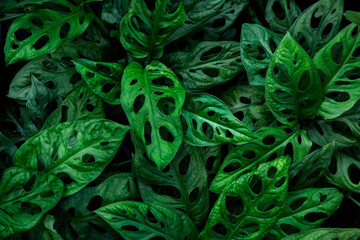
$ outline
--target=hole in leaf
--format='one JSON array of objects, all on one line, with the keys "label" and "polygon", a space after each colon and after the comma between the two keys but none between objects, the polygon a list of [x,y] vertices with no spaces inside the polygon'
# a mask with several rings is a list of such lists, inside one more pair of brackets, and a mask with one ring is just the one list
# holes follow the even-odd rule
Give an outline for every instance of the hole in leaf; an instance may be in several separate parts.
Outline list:
[{"label": "hole in leaf", "polygon": [[156,0],[145,0],[147,1],[143,1],[145,2],[147,7],[149,11],[154,11],[155,9],[155,4]]},{"label": "hole in leaf", "polygon": [[307,198],[306,197],[303,197],[299,198],[294,201],[289,205],[291,206],[289,206],[292,211],[295,211],[301,207],[305,202]]},{"label": "hole in leaf", "polygon": [[146,219],[151,223],[158,223],[158,221],[151,211],[150,209],[147,210]]},{"label": "hole in leaf", "polygon": [[138,79],[133,79],[130,83],[130,85],[135,85],[138,81]]},{"label": "hole in leaf", "polygon": [[267,137],[263,138],[262,143],[266,145],[270,145],[274,144],[276,140],[274,136],[272,135],[268,135],[270,136],[265,136]]},{"label": "hole in leaf", "polygon": [[241,168],[241,163],[237,161],[235,159],[231,161],[235,161],[236,162],[232,162],[225,167],[223,168],[223,172],[225,173],[229,173],[237,170]]},{"label": "hole in leaf", "polygon": [[19,46],[18,44],[12,44],[11,48],[12,46],[12,49],[16,49],[20,47]]},{"label": "hole in leaf", "polygon": [[95,75],[95,73],[91,72],[86,72],[85,76],[88,78],[93,78]]},{"label": "hole in leaf", "polygon": [[300,232],[300,230],[293,226],[289,224],[285,223],[281,223],[280,226],[281,230],[285,233],[289,235],[294,234]]},{"label": "hole in leaf", "polygon": [[360,170],[355,164],[351,164],[348,168],[348,174],[350,179],[353,184],[358,185],[360,182]]},{"label": "hole in leaf", "polygon": [[279,1],[274,1],[273,6],[272,4],[272,9],[276,17],[280,20],[284,20],[285,18],[284,10]]},{"label": "hole in leaf", "polygon": [[157,103],[157,107],[161,113],[165,115],[169,115],[173,113],[175,110],[175,102],[174,98],[170,97],[167,97],[159,99]]},{"label": "hole in leaf", "polygon": [[226,22],[226,19],[222,18],[219,18],[213,21],[215,22],[212,23],[212,27],[215,28],[219,28],[225,26]]},{"label": "hole in leaf", "polygon": [[152,237],[148,240],[166,240],[166,238],[162,236],[154,236],[156,237]]},{"label": "hole in leaf", "polygon": [[19,28],[19,29],[14,32],[14,35],[18,41],[22,41],[28,38],[32,35],[31,31],[28,29]]},{"label": "hole in leaf", "polygon": [[134,113],[137,114],[144,105],[145,99],[145,98],[144,94],[140,94],[142,95],[139,95],[135,98],[134,103]]},{"label": "hole in leaf", "polygon": [[350,99],[350,95],[346,92],[342,92],[334,91],[335,92],[330,92],[326,94],[325,93],[325,97],[335,100],[337,102],[345,102]]},{"label": "hole in leaf", "polygon": [[270,41],[269,45],[272,52],[274,53],[276,51],[277,45],[275,41],[271,38]]},{"label": "hole in leaf", "polygon": [[256,155],[254,151],[252,150],[249,150],[245,151],[242,155],[243,157],[250,160],[255,158]]},{"label": "hole in leaf", "polygon": [[195,32],[192,36],[192,39],[195,41],[202,40],[204,37],[204,32],[200,31],[199,32]]},{"label": "hole in leaf", "polygon": [[111,91],[116,85],[117,84],[111,83],[106,83],[106,84],[102,86],[102,92],[107,93]]},{"label": "hole in leaf", "polygon": [[271,166],[267,173],[268,178],[273,179],[275,176],[277,172],[277,169],[276,168],[272,166],[272,168]]},{"label": "hole in leaf", "polygon": [[206,137],[210,140],[212,140],[213,139],[214,131],[210,124],[206,123],[208,122],[203,122],[201,126],[201,128]]},{"label": "hole in leaf", "polygon": [[163,36],[168,34],[172,32],[171,31],[174,29],[171,27],[163,27],[165,28],[161,28],[158,33],[159,36]]},{"label": "hole in leaf", "polygon": [[274,94],[274,98],[275,97],[277,101],[282,102],[283,102],[287,103],[292,101],[293,100],[292,95],[288,92],[280,90],[275,90]]},{"label": "hole in leaf", "polygon": [[301,91],[305,91],[310,85],[310,75],[308,70],[307,70],[303,72],[299,80],[298,85],[298,89]]},{"label": "hole in leaf", "polygon": [[286,181],[286,177],[284,176],[273,185],[278,188],[284,185],[285,181]]},{"label": "hole in leaf", "polygon": [[276,204],[276,200],[274,199],[270,199],[272,200],[268,200],[262,204],[259,204],[257,207],[258,210],[264,213],[270,211],[277,206]]},{"label": "hole in leaf", "polygon": [[351,80],[355,80],[360,78],[360,68],[355,68],[353,69],[348,71],[343,74],[347,77],[347,78]]},{"label": "hole in leaf", "polygon": [[22,186],[23,189],[27,192],[31,191],[34,186],[34,184],[36,180],[36,174],[32,174],[28,181],[27,181],[25,185]]},{"label": "hole in leaf", "polygon": [[34,18],[30,21],[37,27],[42,28],[43,26],[43,21],[41,19],[37,18]]},{"label": "hole in leaf", "polygon": [[145,145],[149,145],[151,142],[151,133],[152,129],[151,125],[149,121],[148,120],[145,124],[144,131]]},{"label": "hole in leaf", "polygon": [[339,43],[334,44],[331,50],[331,54],[333,62],[337,63],[335,64],[340,64],[342,59],[343,51],[343,44],[341,42],[337,42]]},{"label": "hole in leaf", "polygon": [[327,195],[322,195],[324,194],[320,193],[320,201],[321,203],[325,201],[327,199]]},{"label": "hole in leaf", "polygon": [[95,161],[95,159],[93,155],[88,154],[84,154],[82,157],[82,163],[87,163],[85,164],[94,163]]},{"label": "hole in leaf", "polygon": [[268,158],[266,162],[270,162],[275,159],[277,158],[277,153],[275,152],[271,154]]},{"label": "hole in leaf", "polygon": [[352,55],[354,57],[360,57],[360,46],[356,48]]},{"label": "hole in leaf", "polygon": [[251,104],[251,100],[248,98],[243,96],[241,97],[240,98],[240,102],[244,104]]},{"label": "hole in leaf", "polygon": [[180,199],[182,195],[181,194],[181,193],[176,187],[167,185],[163,186],[154,185],[150,185],[153,191],[158,194],[162,195],[166,195],[176,199]]},{"label": "hole in leaf", "polygon": [[217,46],[213,48],[212,48],[209,50],[203,53],[200,58],[201,61],[206,61],[210,59],[215,57],[221,52],[222,48],[221,46]]},{"label": "hole in leaf", "polygon": [[256,175],[252,175],[250,178],[249,183],[249,187],[250,185],[251,191],[255,194],[259,194],[261,192],[262,188],[262,182],[260,177]]},{"label": "hole in leaf", "polygon": [[179,163],[179,173],[184,176],[187,174],[189,168],[190,162],[190,155],[186,155]]},{"label": "hole in leaf", "polygon": [[110,76],[112,75],[112,71],[111,71],[110,67],[106,66],[107,65],[99,64],[100,63],[96,64],[96,67],[99,71],[105,75]]},{"label": "hole in leaf", "polygon": [[233,133],[229,130],[227,129],[225,133],[225,134],[227,138],[232,138],[230,139],[234,138],[234,137]]},{"label": "hole in leaf", "polygon": [[40,36],[42,37],[38,39],[33,46],[34,49],[37,50],[38,50],[44,47],[49,41],[50,40],[48,35],[42,35],[44,36]]},{"label": "hole in leaf", "polygon": [[327,24],[322,33],[322,39],[325,39],[330,33],[333,27],[333,25],[334,24],[330,23],[328,24]]},{"label": "hole in leaf", "polygon": [[211,77],[218,77],[219,75],[219,69],[215,68],[204,68],[206,69],[202,69],[202,72],[206,75],[210,76]]},{"label": "hole in leaf", "polygon": [[199,188],[197,187],[195,188],[191,191],[189,195],[189,199],[190,203],[193,203],[198,199],[199,195],[200,191],[199,193]]},{"label": "hole in leaf", "polygon": [[135,232],[140,231],[136,226],[132,225],[124,225],[126,226],[122,226],[121,229],[126,231],[130,231],[134,232],[135,230]]},{"label": "hole in leaf", "polygon": [[63,24],[60,30],[60,37],[61,39],[65,39],[67,36],[69,32],[70,28],[70,24],[67,22]]},{"label": "hole in leaf", "polygon": [[73,179],[70,177],[68,173],[64,172],[59,172],[56,176],[62,180],[65,185],[73,183]]},{"label": "hole in leaf", "polygon": [[102,204],[103,200],[103,198],[101,196],[97,195],[93,197],[92,197],[88,204],[86,208],[88,211],[92,212],[100,208]]},{"label": "hole in leaf", "polygon": [[106,142],[101,142],[100,145],[103,146],[107,145],[111,142],[107,141],[104,141]]},{"label": "hole in leaf", "polygon": [[288,143],[285,148],[284,151],[284,156],[288,155],[289,156],[293,159],[293,153],[294,155],[293,151],[293,147],[292,143]]},{"label": "hole in leaf", "polygon": [[169,78],[163,76],[163,77],[158,78],[154,79],[151,81],[153,85],[161,87],[165,87],[164,86],[172,88],[174,87],[174,82]]},{"label": "hole in leaf", "polygon": [[159,129],[159,131],[161,138],[165,141],[172,142],[174,141],[174,137],[172,133],[169,131],[167,127],[163,126],[162,125]]},{"label": "hole in leaf", "polygon": [[320,16],[316,14],[321,13],[321,11],[320,6],[318,9],[314,10],[311,20],[311,27],[314,29],[318,28],[321,20],[321,14]]},{"label": "hole in leaf", "polygon": [[226,235],[226,229],[224,225],[220,223],[218,223],[212,227],[212,230],[216,232],[218,234],[222,235]]},{"label": "hole in leaf", "polygon": [[22,211],[31,215],[35,215],[40,213],[42,212],[42,208],[38,205],[34,203],[30,202],[21,202],[21,209]]},{"label": "hole in leaf", "polygon": [[296,65],[298,61],[298,55],[296,52],[293,58],[293,64]]},{"label": "hole in leaf", "polygon": [[230,214],[238,216],[239,215],[243,212],[244,206],[243,202],[241,198],[242,197],[238,197],[226,196],[225,201],[226,208]]},{"label": "hole in leaf", "polygon": [[214,156],[209,156],[211,157],[207,158],[206,165],[206,169],[210,171],[211,170],[213,169],[215,163],[216,157]]},{"label": "hole in leaf", "polygon": [[304,217],[304,219],[310,222],[315,222],[320,220],[323,219],[327,218],[329,216],[325,213],[321,212],[313,212],[306,214]]}]

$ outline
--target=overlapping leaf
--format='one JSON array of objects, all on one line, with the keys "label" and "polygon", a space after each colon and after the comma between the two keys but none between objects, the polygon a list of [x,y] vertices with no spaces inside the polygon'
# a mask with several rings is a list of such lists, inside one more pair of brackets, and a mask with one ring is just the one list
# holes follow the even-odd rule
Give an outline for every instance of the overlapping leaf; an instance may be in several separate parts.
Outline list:
[{"label": "overlapping leaf", "polygon": [[15,166],[36,170],[53,174],[58,176],[65,184],[65,189],[64,196],[68,196],[75,193],[86,186],[90,182],[99,176],[115,155],[122,142],[122,141],[130,127],[118,124],[109,120],[78,120],[80,121],[61,123],[46,129],[28,140],[19,148],[14,157],[14,162]]},{"label": "overlapping leaf", "polygon": [[142,143],[145,145],[146,151],[150,159],[155,162],[160,170],[164,169],[175,155],[182,142],[183,136],[180,118],[180,111],[183,105],[185,98],[185,92],[176,76],[171,70],[161,63],[154,60],[144,68],[139,64],[134,62],[126,67],[121,82],[122,89],[120,98],[122,106],[126,114],[132,128],[136,136],[141,139]]},{"label": "overlapping leaf", "polygon": [[285,238],[282,239],[285,240],[311,240],[315,239],[328,240],[336,239],[336,238],[340,240],[355,240],[359,238],[360,236],[360,229],[356,228],[319,228],[312,230],[303,232],[291,235]]}]

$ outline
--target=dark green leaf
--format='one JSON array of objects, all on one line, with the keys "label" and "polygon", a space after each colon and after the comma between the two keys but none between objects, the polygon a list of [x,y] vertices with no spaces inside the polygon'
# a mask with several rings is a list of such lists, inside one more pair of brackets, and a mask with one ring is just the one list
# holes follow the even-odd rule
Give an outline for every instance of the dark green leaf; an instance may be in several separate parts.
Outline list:
[{"label": "dark green leaf", "polygon": [[101,18],[105,21],[112,24],[120,24],[121,20],[128,10],[130,6],[131,1],[129,0],[105,0],[102,7]]},{"label": "dark green leaf", "polygon": [[336,239],[343,240],[357,240],[360,236],[360,229],[356,228],[342,228],[344,229],[338,228],[320,228],[312,230],[303,232],[291,235],[287,237],[282,239],[283,240],[315,240],[313,239],[330,240]]},{"label": "dark green leaf", "polygon": [[294,0],[269,0],[267,3],[265,14],[265,18],[269,24],[271,29],[272,30],[277,32],[286,33],[292,25],[301,12],[300,8],[297,5]]},{"label": "dark green leaf", "polygon": [[346,11],[344,14],[345,18],[350,21],[358,25],[360,25],[360,12],[350,11]]}]

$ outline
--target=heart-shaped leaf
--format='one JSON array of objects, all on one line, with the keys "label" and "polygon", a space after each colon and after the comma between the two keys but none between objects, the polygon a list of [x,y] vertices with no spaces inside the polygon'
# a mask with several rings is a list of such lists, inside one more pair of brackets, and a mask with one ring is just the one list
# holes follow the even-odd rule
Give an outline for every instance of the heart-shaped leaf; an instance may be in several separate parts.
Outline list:
[{"label": "heart-shaped leaf", "polygon": [[320,0],[315,3],[303,12],[299,16],[289,30],[290,33],[296,41],[302,45],[306,51],[308,51],[310,56],[313,57],[317,51],[321,48],[328,42],[338,33],[343,13],[344,5],[344,0]]},{"label": "heart-shaped leaf", "polygon": [[19,148],[14,157],[14,165],[17,166],[49,173],[56,175],[65,183],[65,189],[64,196],[68,196],[77,192],[84,187],[90,182],[98,177],[103,170],[113,158],[121,144],[123,139],[130,127],[118,124],[109,120],[79,120],[74,122],[61,123],[46,129],[28,140]]},{"label": "heart-shaped leaf", "polygon": [[310,119],[314,118],[320,106],[321,102],[322,89],[320,80],[315,67],[310,57],[300,45],[287,33],[276,50],[272,58],[266,75],[265,94],[267,104],[277,120],[285,124],[293,125],[302,119]]},{"label": "heart-shaped leaf", "polygon": [[195,146],[213,146],[225,142],[230,142],[235,144],[239,144],[253,140],[253,133],[247,128],[248,127],[236,118],[222,101],[214,96],[205,93],[197,94],[192,94],[188,93],[181,114],[186,122],[187,128],[184,141]]},{"label": "heart-shaped leaf", "polygon": [[351,24],[344,29],[318,52],[314,58],[314,62],[322,78],[325,96],[320,108],[319,114],[326,119],[336,118],[351,108],[360,98],[360,70],[359,66],[360,58],[360,39],[359,28],[356,24]]},{"label": "heart-shaped leaf", "polygon": [[145,145],[147,154],[152,161],[154,161],[160,170],[165,168],[175,155],[182,142],[183,136],[180,118],[180,111],[183,105],[185,98],[185,92],[176,76],[171,70],[161,63],[153,60],[145,69],[139,64],[134,62],[126,67],[121,82],[121,97],[120,95],[121,104],[126,114],[132,128],[136,136],[141,139],[142,143]]},{"label": "heart-shaped leaf", "polygon": [[215,178],[210,186],[210,190],[217,193],[221,193],[225,187],[237,179],[242,175],[247,172],[257,168],[258,165],[284,155],[289,155],[295,162],[308,154],[312,145],[311,141],[307,137],[305,131],[292,129],[283,127],[279,128],[271,127],[264,127],[254,133],[259,139],[254,142],[244,144],[235,148],[226,156]]},{"label": "heart-shaped leaf", "polygon": [[189,145],[183,145],[179,150],[175,158],[171,161],[166,169],[162,172],[150,161],[140,152],[137,152],[134,159],[134,167],[138,182],[139,190],[143,200],[149,203],[156,203],[165,207],[170,208],[180,209],[186,212],[189,217],[197,223],[201,222],[208,215],[209,203],[209,197],[207,181],[207,175],[200,149]]},{"label": "heart-shaped leaf", "polygon": [[156,0],[155,9],[148,9],[148,8],[144,0],[135,0],[131,2],[130,9],[121,21],[120,32],[120,39],[123,46],[127,51],[131,52],[135,58],[143,58],[150,57],[154,59],[160,58],[163,54],[165,41],[174,31],[184,24],[185,19],[184,2],[183,0],[176,1],[179,4],[175,4],[170,0]]},{"label": "heart-shaped leaf", "polygon": [[321,224],[336,211],[342,201],[343,195],[335,188],[309,188],[293,192],[289,192],[285,205],[277,222],[270,233],[276,236],[276,239],[281,239],[296,232],[302,232],[320,227]]},{"label": "heart-shaped leaf", "polygon": [[343,240],[358,239],[360,236],[360,229],[356,228],[320,228],[312,230],[303,232],[291,235],[284,238],[281,240],[311,240],[316,239],[329,240],[336,239]]},{"label": "heart-shaped leaf", "polygon": [[193,222],[183,213],[177,210],[173,210],[157,205],[131,201],[122,201],[105,206],[95,211],[100,216],[122,236],[127,240],[134,240],[143,239],[149,237],[161,239],[166,239],[183,240],[187,239],[192,240],[198,239],[198,232]]},{"label": "heart-shaped leaf", "polygon": [[114,104],[115,105],[120,104],[121,85],[120,82],[122,76],[123,70],[123,66],[117,63],[113,63],[97,62],[85,59],[78,59],[74,61],[76,69],[81,75],[90,88],[105,101],[110,104]]},{"label": "heart-shaped leaf", "polygon": [[52,52],[63,45],[73,40],[84,32],[90,23],[91,21],[91,16],[84,11],[81,7],[77,7],[67,1],[62,1],[69,11],[67,12],[63,12],[47,9],[37,9],[18,18],[13,22],[8,31],[4,50],[5,52],[6,63],[11,64],[23,60],[30,60],[38,56]]},{"label": "heart-shaped leaf", "polygon": [[243,68],[240,57],[240,48],[238,42],[228,41],[221,41],[215,42],[205,41],[197,44],[191,51],[187,52],[180,51],[169,54],[166,56],[164,61],[167,62],[170,67],[180,78],[185,89],[190,90],[203,90],[223,83],[235,77]]},{"label": "heart-shaped leaf", "polygon": [[4,238],[14,233],[22,233],[34,227],[42,218],[44,214],[55,206],[61,198],[64,190],[64,185],[60,179],[53,175],[49,174],[26,170],[21,168],[13,167],[4,171],[0,184],[0,237]]},{"label": "heart-shaped leaf", "polygon": [[277,34],[269,30],[262,26],[257,24],[252,24],[246,23],[242,25],[241,34],[240,47],[241,45],[241,59],[247,74],[249,81],[250,85],[257,87],[261,87],[262,91],[265,86],[265,82],[266,72],[273,55],[277,47],[281,41],[281,37]]},{"label": "heart-shaped leaf", "polygon": [[285,203],[288,187],[288,169],[291,161],[289,157],[280,157],[270,162],[262,164],[254,171],[241,176],[228,186],[223,191],[216,202],[210,214],[205,227],[201,234],[202,239],[220,239],[224,240],[237,239],[261,239],[270,231],[273,224],[275,224]]}]

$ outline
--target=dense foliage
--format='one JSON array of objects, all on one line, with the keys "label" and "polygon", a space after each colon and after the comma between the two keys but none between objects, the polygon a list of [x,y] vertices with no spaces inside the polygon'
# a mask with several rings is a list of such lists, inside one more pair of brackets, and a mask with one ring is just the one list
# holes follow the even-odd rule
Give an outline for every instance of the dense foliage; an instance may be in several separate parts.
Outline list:
[{"label": "dense foliage", "polygon": [[292,239],[354,240],[360,237],[360,13],[344,0],[321,0],[311,2],[291,0],[13,0],[2,0],[0,4],[1,40],[4,51],[1,73],[0,150],[0,239],[62,240],[83,239],[169,240]]}]

